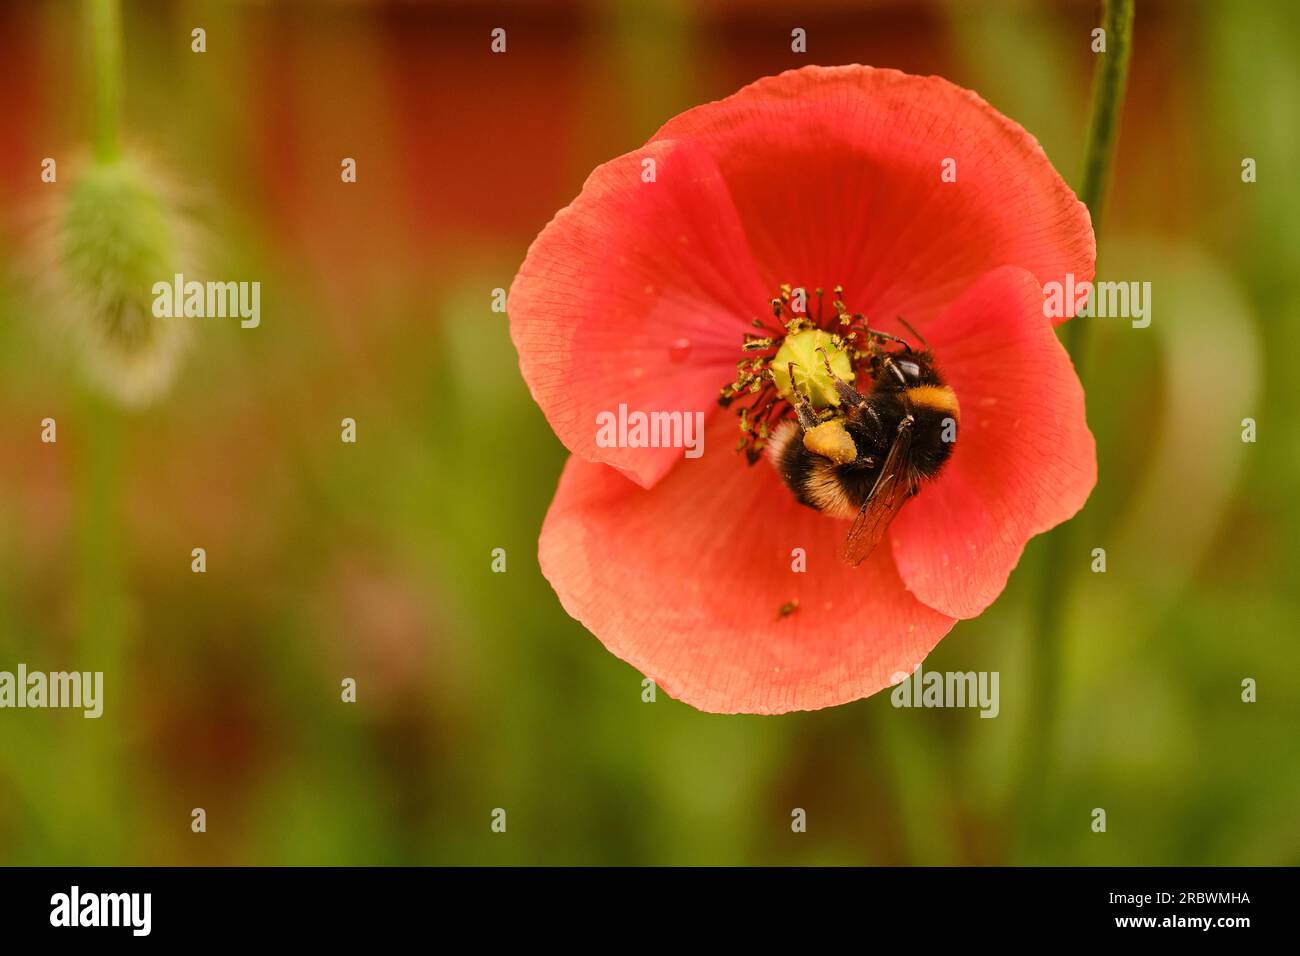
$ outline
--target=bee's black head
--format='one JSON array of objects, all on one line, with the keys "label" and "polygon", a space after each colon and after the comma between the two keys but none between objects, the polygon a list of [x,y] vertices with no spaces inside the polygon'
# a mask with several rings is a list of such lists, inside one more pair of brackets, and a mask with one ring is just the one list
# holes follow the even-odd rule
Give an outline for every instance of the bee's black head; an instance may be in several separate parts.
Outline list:
[{"label": "bee's black head", "polygon": [[911,388],[926,385],[938,385],[942,384],[934,368],[932,354],[928,351],[916,352],[909,347],[882,357],[876,378],[879,387],[885,390],[895,390]]}]

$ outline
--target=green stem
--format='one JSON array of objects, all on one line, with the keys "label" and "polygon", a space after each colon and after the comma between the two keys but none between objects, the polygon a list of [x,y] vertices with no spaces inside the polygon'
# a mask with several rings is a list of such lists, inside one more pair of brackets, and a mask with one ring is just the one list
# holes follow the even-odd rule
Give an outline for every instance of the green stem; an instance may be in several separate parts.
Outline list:
[{"label": "green stem", "polygon": [[77,470],[79,490],[78,592],[81,600],[79,625],[80,655],[84,660],[83,670],[111,669],[120,664],[124,628],[121,549],[122,535],[118,503],[122,487],[121,419],[116,408],[100,396],[87,394],[80,410],[84,433]]},{"label": "green stem", "polygon": [[[126,586],[120,504],[123,483],[122,419],[119,412],[108,400],[86,392],[78,408],[77,511],[77,540],[74,587],[77,598],[76,647],[72,669],[103,673],[104,721],[120,719],[131,693],[127,649],[130,615]],[[93,863],[121,860],[123,835],[129,831],[131,819],[122,781],[132,779],[125,736],[88,734],[69,735],[64,744],[63,765],[83,768],[88,778],[96,781],[97,796],[91,812],[85,813],[77,826],[66,826],[59,832],[73,841],[65,850],[71,863]]]},{"label": "green stem", "polygon": [[101,163],[110,163],[118,157],[120,150],[119,136],[122,90],[121,0],[89,0],[95,87],[95,159]]},{"label": "green stem", "polygon": [[[1060,656],[1070,589],[1075,577],[1071,569],[1078,564],[1077,522],[1072,520],[1046,536],[1040,557],[1037,595],[1031,625],[1027,738],[1016,795],[1020,810],[1020,838],[1022,850],[1037,844],[1049,776],[1060,691]],[[1105,0],[1103,19],[1107,45],[1106,52],[1097,54],[1088,132],[1084,152],[1080,197],[1088,208],[1095,236],[1100,237],[1102,216],[1109,185],[1126,88],[1134,13],[1134,0]],[[1081,317],[1067,323],[1062,336],[1082,380],[1089,322]]]},{"label": "green stem", "polygon": [[[1084,153],[1080,197],[1089,210],[1095,237],[1100,238],[1103,212],[1109,188],[1119,125],[1126,88],[1131,48],[1135,0],[1106,0],[1103,15],[1107,49],[1099,57],[1095,70],[1089,124]],[[1065,326],[1064,337],[1077,367],[1081,359],[1088,322],[1072,321]]]}]

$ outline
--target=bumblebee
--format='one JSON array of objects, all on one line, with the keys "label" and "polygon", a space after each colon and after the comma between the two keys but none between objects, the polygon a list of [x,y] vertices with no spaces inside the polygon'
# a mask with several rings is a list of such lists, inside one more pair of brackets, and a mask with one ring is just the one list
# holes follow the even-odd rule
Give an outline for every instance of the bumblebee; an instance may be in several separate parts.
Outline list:
[{"label": "bumblebee", "polygon": [[838,409],[828,420],[820,420],[810,402],[799,391],[792,366],[788,371],[796,420],[785,420],[772,432],[768,447],[769,459],[798,501],[833,517],[853,519],[840,556],[849,565],[859,566],[877,545],[903,504],[939,473],[953,451],[960,409],[954,391],[941,379],[928,346],[917,352],[905,340],[874,332],[875,339],[903,345],[894,351],[881,347],[870,358],[873,386],[865,395],[835,374],[824,351],[819,352],[839,398]]}]

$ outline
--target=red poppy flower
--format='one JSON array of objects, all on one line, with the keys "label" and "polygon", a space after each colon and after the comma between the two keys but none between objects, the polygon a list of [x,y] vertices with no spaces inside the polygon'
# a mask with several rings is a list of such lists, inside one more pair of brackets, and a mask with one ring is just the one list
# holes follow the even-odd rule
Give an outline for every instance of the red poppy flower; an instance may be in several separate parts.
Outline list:
[{"label": "red poppy flower", "polygon": [[[998,596],[1029,538],[1069,518],[1082,506],[1096,480],[1095,453],[1079,381],[1042,308],[1044,283],[1093,277],[1094,243],[1089,217],[1031,136],[975,95],[940,79],[850,65],[806,68],[766,79],[672,119],[642,148],[595,169],[575,202],[558,213],[533,244],[509,294],[510,323],[524,378],[557,435],[572,453],[541,532],[539,564],[569,613],[670,695],[706,711],[768,713],[825,707],[874,694],[917,666],[958,619],[976,616]],[[735,452],[737,437],[761,444],[754,422],[763,411],[749,405],[746,433],[718,395],[734,378],[756,315],[772,323],[772,296],[781,286],[832,290],[875,327],[903,336],[900,315],[924,338],[960,404],[960,434],[942,471],[902,507],[880,546],[856,569],[837,560],[849,524],[798,503],[771,465]],[[705,413],[703,456],[693,460],[679,447],[606,447],[597,424],[620,408]],[[788,403],[778,401],[765,425],[791,413]]]}]

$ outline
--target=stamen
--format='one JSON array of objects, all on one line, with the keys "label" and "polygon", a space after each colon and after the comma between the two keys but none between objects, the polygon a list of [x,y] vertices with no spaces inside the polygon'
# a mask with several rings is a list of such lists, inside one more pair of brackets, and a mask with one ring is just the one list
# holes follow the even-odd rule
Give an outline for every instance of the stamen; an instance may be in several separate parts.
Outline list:
[{"label": "stamen", "polygon": [[759,459],[771,433],[780,422],[794,417],[794,387],[809,401],[808,414],[820,423],[838,415],[839,397],[833,377],[856,383],[865,392],[879,370],[888,345],[908,343],[901,339],[871,328],[865,314],[849,309],[842,284],[832,287],[829,316],[826,307],[826,291],[815,287],[816,309],[795,310],[795,284],[782,283],[769,303],[777,328],[758,316],[749,324],[760,333],[745,333],[739,347],[744,354],[736,363],[735,380],[719,389],[719,405],[729,408],[740,400],[738,411],[741,436],[737,446],[751,464]]}]

